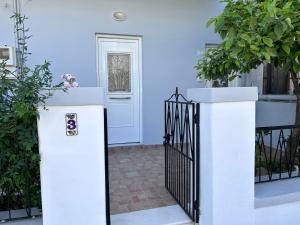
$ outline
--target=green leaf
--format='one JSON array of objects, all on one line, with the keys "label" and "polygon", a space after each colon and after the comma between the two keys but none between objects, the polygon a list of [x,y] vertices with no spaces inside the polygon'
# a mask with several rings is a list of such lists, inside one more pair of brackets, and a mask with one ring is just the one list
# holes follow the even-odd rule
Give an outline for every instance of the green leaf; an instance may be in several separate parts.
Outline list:
[{"label": "green leaf", "polygon": [[276,49],[274,48],[268,48],[270,47],[266,48],[267,53],[271,56],[274,57],[276,57],[278,54]]},{"label": "green leaf", "polygon": [[260,49],[255,45],[250,45],[250,48],[255,51],[259,51]]},{"label": "green leaf", "polygon": [[232,47],[233,43],[233,39],[228,39],[225,43],[225,50],[228,50]]},{"label": "green leaf", "polygon": [[290,47],[286,45],[283,45],[282,48],[285,52],[285,53],[290,54]]},{"label": "green leaf", "polygon": [[221,17],[216,19],[214,25],[215,23],[215,31],[218,32],[224,24],[224,19],[225,18]]},{"label": "green leaf", "polygon": [[239,40],[237,44],[239,45],[237,46],[243,47],[247,46],[246,45],[244,40],[240,40],[240,42]]},{"label": "green leaf", "polygon": [[227,38],[235,38],[236,37],[236,33],[235,29],[230,29],[227,35]]},{"label": "green leaf", "polygon": [[271,38],[267,37],[263,37],[262,39],[264,43],[265,44],[269,47],[273,47],[273,40]]},{"label": "green leaf", "polygon": [[242,50],[243,49],[239,47],[235,47],[230,54],[233,58],[237,57],[237,56]]},{"label": "green leaf", "polygon": [[207,23],[206,26],[208,27],[215,22],[215,18],[210,18]]},{"label": "green leaf", "polygon": [[282,36],[284,32],[283,26],[281,24],[277,24],[274,29],[274,33],[275,33],[278,39],[280,39]]},{"label": "green leaf", "polygon": [[285,20],[289,27],[293,28],[291,17],[290,19],[289,17],[285,19]]},{"label": "green leaf", "polygon": [[295,73],[299,73],[300,71],[300,65],[293,65],[293,70]]},{"label": "green leaf", "polygon": [[242,33],[241,38],[245,40],[250,44],[252,40],[250,36],[247,34],[243,34]]},{"label": "green leaf", "polygon": [[296,39],[298,42],[299,44],[300,42],[300,31],[296,31]]},{"label": "green leaf", "polygon": [[271,55],[267,53],[269,52],[267,52],[263,51],[262,54],[263,54],[265,58],[267,63],[271,63]]},{"label": "green leaf", "polygon": [[271,3],[268,3],[267,8],[269,13],[273,16],[275,12],[275,6],[273,2],[269,2]]}]

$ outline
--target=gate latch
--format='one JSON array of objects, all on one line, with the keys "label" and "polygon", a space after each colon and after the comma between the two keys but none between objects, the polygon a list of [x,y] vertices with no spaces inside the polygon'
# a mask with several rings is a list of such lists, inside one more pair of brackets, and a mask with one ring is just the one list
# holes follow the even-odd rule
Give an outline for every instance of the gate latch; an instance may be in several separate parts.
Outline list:
[{"label": "gate latch", "polygon": [[169,143],[170,141],[170,137],[171,135],[170,134],[166,134],[164,137],[164,139],[165,139],[163,144],[165,145]]}]

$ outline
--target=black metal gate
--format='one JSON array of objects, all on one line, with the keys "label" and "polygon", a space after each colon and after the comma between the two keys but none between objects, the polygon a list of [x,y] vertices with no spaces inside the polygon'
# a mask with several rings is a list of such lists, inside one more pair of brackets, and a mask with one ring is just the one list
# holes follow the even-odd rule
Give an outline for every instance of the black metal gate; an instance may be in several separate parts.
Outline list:
[{"label": "black metal gate", "polygon": [[108,133],[107,112],[107,108],[104,108],[104,134],[105,150],[104,154],[105,160],[105,188],[106,214],[106,225],[111,225],[110,204],[110,196],[109,177],[109,166],[108,147]]},{"label": "black metal gate", "polygon": [[178,93],[178,88],[176,88],[176,92],[167,100],[165,102],[165,139],[164,143],[165,149],[165,185],[167,189],[177,202],[195,223],[199,223],[199,208],[200,174],[199,176],[200,168],[200,158],[199,113],[199,104],[188,100],[182,95]]}]

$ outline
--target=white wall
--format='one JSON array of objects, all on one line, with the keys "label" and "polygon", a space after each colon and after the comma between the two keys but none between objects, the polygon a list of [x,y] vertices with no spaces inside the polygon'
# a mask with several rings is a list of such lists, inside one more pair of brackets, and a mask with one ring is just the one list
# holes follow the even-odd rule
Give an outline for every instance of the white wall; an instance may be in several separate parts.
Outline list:
[{"label": "white wall", "polygon": [[293,125],[295,120],[295,116],[296,106],[295,102],[286,102],[258,101],[256,104],[256,125],[257,127],[270,126],[291,125]]},{"label": "white wall", "polygon": [[[200,85],[196,82],[194,66],[199,55],[197,55],[197,50],[203,51],[205,43],[218,43],[218,36],[213,33],[212,28],[206,29],[206,23],[209,18],[220,13],[223,7],[218,0],[90,0],[84,1],[74,0],[22,0],[24,7],[24,12],[29,18],[27,24],[30,28],[33,35],[29,47],[33,54],[30,61],[32,65],[40,63],[45,59],[52,61],[52,70],[56,81],[62,73],[68,72],[77,75],[80,86],[96,86],[96,49],[95,32],[136,35],[143,35],[143,82],[144,140],[145,144],[162,143],[163,131],[163,101],[172,94],[176,86],[180,87],[181,92],[185,94],[188,87],[196,87]],[[11,9],[0,7],[0,44],[14,45],[13,32],[13,25],[9,17],[12,13]],[[128,21],[122,23],[112,20],[112,12],[122,10],[128,14]]]},{"label": "white wall", "polygon": [[[103,90],[95,88],[93,89],[78,88],[70,90],[68,93],[60,92],[56,92],[51,100],[47,102],[47,110],[40,109],[40,117],[38,121],[39,141],[39,147],[41,158],[41,187],[43,211],[43,225],[102,225],[106,224],[105,154],[104,119],[103,94]],[[74,136],[66,136],[66,121],[65,117],[67,113],[77,113],[77,121],[78,135]],[[85,104],[78,96],[85,96]],[[99,97],[92,97],[99,93]]]},{"label": "white wall", "polygon": [[275,206],[260,208],[255,209],[255,225],[268,225],[266,224],[273,225],[299,225],[300,223],[299,208],[300,210],[300,202],[292,202],[292,203],[276,205]]},{"label": "white wall", "polygon": [[257,88],[211,88],[205,89],[197,88],[188,90],[188,97],[197,102],[200,102],[200,170],[200,207],[201,211],[200,220],[200,225],[254,225],[254,170],[255,128],[255,102],[257,99]]},{"label": "white wall", "polygon": [[[254,177],[255,121],[255,100],[257,100],[257,90],[254,88],[219,88],[215,89],[188,89],[188,97],[200,103],[200,129],[201,167],[200,172],[201,186],[200,190],[201,196],[201,202],[200,207],[201,211],[200,224],[207,225],[300,225],[300,220],[299,211],[300,207],[299,196],[299,186],[296,179],[271,183],[261,184],[255,188],[256,196],[254,196]],[[275,121],[277,116],[287,113],[288,106],[278,104],[274,106],[272,102],[258,102],[260,112],[266,120],[271,114],[275,116],[270,118],[269,122]],[[279,107],[276,111],[274,107]],[[285,123],[290,121],[280,121]],[[290,109],[292,114],[295,112]]]}]

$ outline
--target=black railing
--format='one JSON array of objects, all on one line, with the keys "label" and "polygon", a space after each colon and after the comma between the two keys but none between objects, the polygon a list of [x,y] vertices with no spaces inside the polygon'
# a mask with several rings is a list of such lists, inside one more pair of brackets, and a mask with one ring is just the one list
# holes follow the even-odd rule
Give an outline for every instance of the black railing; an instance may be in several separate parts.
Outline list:
[{"label": "black railing", "polygon": [[295,178],[300,176],[300,125],[292,125],[288,126],[264,127],[256,128],[256,136],[255,159],[255,182],[258,183],[274,181],[278,180]]},{"label": "black railing", "polygon": [[24,184],[11,184],[12,187],[8,187],[5,185],[0,186],[0,223],[3,222],[21,219],[28,218],[33,218],[41,215],[40,198],[40,186],[39,182],[35,182],[29,177]]},{"label": "black railing", "polygon": [[177,202],[196,224],[199,220],[199,172],[200,170],[199,165],[200,158],[199,135],[199,105],[185,99],[185,97],[178,93],[178,88],[176,91],[169,99],[165,101],[165,139],[164,143],[165,147],[165,185],[167,189]]}]

